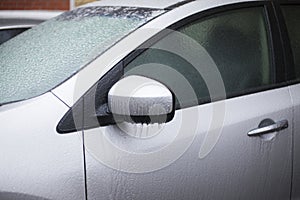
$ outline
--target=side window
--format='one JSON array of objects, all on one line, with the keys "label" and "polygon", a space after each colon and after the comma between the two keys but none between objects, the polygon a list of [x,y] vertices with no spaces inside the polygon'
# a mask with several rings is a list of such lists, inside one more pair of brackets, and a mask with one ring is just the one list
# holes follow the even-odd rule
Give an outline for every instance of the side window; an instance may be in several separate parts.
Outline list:
[{"label": "side window", "polygon": [[13,29],[8,29],[0,30],[0,44],[1,44],[12,38],[28,29],[29,28],[17,28]]},{"label": "side window", "polygon": [[[125,76],[135,74],[146,76],[160,81],[170,88],[174,93],[177,99],[176,107],[181,108],[195,105],[210,101],[208,86],[204,80],[205,72],[207,67],[213,67],[207,60],[212,60],[220,73],[224,83],[227,97],[231,97],[256,91],[267,85],[274,83],[275,79],[275,75],[271,67],[269,54],[268,33],[266,26],[265,12],[263,7],[257,7],[255,8],[244,8],[220,13],[194,21],[186,25],[182,26],[174,32],[170,33],[162,39],[157,42],[127,64],[124,69]],[[218,77],[207,77],[212,80]],[[194,47],[196,42],[198,46],[198,49]]]},{"label": "side window", "polygon": [[300,5],[294,5],[292,6],[282,6],[282,8],[285,19],[291,45],[293,53],[294,60],[295,66],[295,71],[297,80],[298,79],[300,79]]}]

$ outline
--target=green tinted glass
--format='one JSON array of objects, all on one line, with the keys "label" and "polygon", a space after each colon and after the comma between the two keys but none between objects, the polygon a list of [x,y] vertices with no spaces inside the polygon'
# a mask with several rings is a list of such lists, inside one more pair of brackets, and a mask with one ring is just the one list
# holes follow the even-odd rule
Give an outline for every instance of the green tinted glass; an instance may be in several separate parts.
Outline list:
[{"label": "green tinted glass", "polygon": [[[180,107],[185,107],[200,104],[206,101],[212,97],[208,91],[208,87],[215,87],[212,85],[207,85],[205,80],[213,80],[217,78],[216,74],[207,74],[208,68],[214,68],[219,71],[225,86],[226,93],[229,97],[243,93],[247,93],[274,82],[274,75],[269,62],[268,37],[265,25],[264,8],[248,8],[238,10],[230,11],[219,14],[193,22],[179,29],[178,32],[173,32],[169,34],[135,59],[125,68],[125,75],[136,74],[142,75],[153,78],[160,81],[169,87],[175,94],[180,103]],[[218,100],[218,94],[212,98]],[[213,60],[214,66],[208,61]]]},{"label": "green tinted glass", "polygon": [[294,60],[295,66],[295,71],[297,79],[300,79],[300,6],[296,6],[295,5],[291,6],[282,6],[282,8],[284,15],[285,18],[290,40],[293,53]]}]

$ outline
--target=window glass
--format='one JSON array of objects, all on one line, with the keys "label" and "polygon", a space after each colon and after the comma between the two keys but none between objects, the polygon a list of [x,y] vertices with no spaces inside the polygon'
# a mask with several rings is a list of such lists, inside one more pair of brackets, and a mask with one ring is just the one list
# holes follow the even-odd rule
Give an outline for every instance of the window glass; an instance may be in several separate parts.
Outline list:
[{"label": "window glass", "polygon": [[83,7],[64,13],[57,17],[39,25],[23,33],[0,45],[0,104],[7,103],[30,98],[45,93],[64,81],[90,62],[111,46],[128,34],[154,17],[165,11],[155,9],[127,7]]},{"label": "window glass", "polygon": [[292,48],[295,66],[295,70],[297,79],[300,79],[300,6],[292,5],[294,6],[284,6],[282,7],[285,19],[286,19],[286,23],[289,35],[289,38],[291,42],[291,46]]},{"label": "window glass", "polygon": [[[215,74],[206,74],[207,71],[214,67],[219,71],[223,80],[227,96],[229,97],[253,91],[274,82],[274,74],[270,67],[269,58],[269,52],[267,31],[265,26],[264,9],[260,8],[249,8],[229,11],[206,18],[195,21],[169,34],[165,37],[143,52],[125,67],[125,75],[138,74],[153,78],[160,81],[169,87],[175,94],[177,98],[177,107],[184,107],[200,104],[210,99],[208,89],[213,86],[205,84],[207,79],[212,80],[218,78]],[[178,98],[180,101],[180,106],[178,104]]]}]

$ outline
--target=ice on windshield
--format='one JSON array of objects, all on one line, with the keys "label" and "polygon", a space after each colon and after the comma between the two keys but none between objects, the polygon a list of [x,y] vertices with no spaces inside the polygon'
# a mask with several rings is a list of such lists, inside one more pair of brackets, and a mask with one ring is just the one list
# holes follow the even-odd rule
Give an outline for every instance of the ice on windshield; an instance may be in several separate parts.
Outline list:
[{"label": "ice on windshield", "polygon": [[0,104],[22,100],[37,96],[50,90],[61,83],[98,56],[107,49],[129,33],[164,11],[142,8],[108,7],[88,7],[86,8],[81,8],[65,13],[30,30],[4,43],[0,47],[0,89]]}]

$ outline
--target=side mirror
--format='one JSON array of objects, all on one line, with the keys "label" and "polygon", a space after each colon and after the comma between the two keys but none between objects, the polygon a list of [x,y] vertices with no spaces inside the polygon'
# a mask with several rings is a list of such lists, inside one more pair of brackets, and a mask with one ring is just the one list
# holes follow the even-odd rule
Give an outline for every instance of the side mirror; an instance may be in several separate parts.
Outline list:
[{"label": "side mirror", "polygon": [[145,77],[136,75],[132,75],[123,78],[113,85],[108,94],[108,103],[109,111],[113,114],[115,122],[127,121],[125,122],[140,123],[164,123],[169,121],[173,118],[174,114],[174,100],[172,92],[163,84],[155,80]]}]

